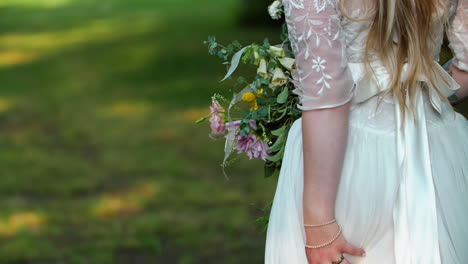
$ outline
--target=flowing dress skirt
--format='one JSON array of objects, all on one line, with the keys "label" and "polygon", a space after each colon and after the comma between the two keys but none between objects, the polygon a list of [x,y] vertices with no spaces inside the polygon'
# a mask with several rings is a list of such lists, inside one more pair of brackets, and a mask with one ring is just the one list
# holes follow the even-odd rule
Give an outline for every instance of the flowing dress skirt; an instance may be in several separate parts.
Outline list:
[{"label": "flowing dress skirt", "polygon": [[[398,259],[396,256],[406,249],[401,246],[407,245],[408,241],[398,241],[395,228],[395,211],[400,185],[400,171],[397,164],[395,104],[390,94],[378,109],[376,96],[360,104],[354,104],[351,108],[348,144],[342,173],[338,189],[335,211],[336,220],[342,227],[344,237],[352,244],[363,248],[367,252],[367,257],[357,257],[344,253],[345,258],[353,264],[421,264],[423,262],[411,259],[421,259],[433,253],[422,250],[411,250],[408,256]],[[427,227],[427,235],[438,242],[440,259],[429,259],[425,264],[441,263],[446,264],[459,264],[468,262],[468,122],[461,114],[451,111],[448,105],[444,104],[441,115],[431,107],[428,94],[423,93],[423,101],[430,160],[424,160],[430,165],[435,193],[437,224],[437,233]],[[303,189],[303,155],[301,117],[294,122],[289,132],[284,156],[269,222],[266,241],[265,264],[307,264],[305,249],[305,235],[303,225],[302,199]],[[430,199],[421,196],[418,210],[406,212],[409,218],[415,217],[419,209],[423,210],[430,205]],[[421,223],[417,232],[425,231],[425,223]],[[414,245],[423,244],[428,241],[410,241]],[[408,239],[413,239],[412,230],[408,229]]]}]

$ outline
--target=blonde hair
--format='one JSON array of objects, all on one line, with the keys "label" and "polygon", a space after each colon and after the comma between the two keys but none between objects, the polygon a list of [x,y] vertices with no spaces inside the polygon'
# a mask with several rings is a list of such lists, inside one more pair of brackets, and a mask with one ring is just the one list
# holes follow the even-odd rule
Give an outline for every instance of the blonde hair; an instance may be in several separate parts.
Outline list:
[{"label": "blonde hair", "polygon": [[[424,74],[440,96],[451,106],[448,100],[435,85],[435,63],[432,57],[433,53],[431,46],[434,42],[433,36],[435,23],[440,23],[447,27],[448,18],[447,14],[448,2],[442,3],[438,0],[375,0],[372,14],[370,12],[370,30],[366,45],[364,58],[368,74],[370,70],[370,53],[374,52],[381,60],[392,78],[389,89],[384,92],[380,99],[391,92],[396,96],[400,104],[403,120],[407,109],[412,108],[407,105],[405,100],[406,90],[409,94],[411,105],[414,101],[418,83],[417,76]],[[343,15],[351,21],[362,21],[363,19],[352,18],[346,13],[345,0],[340,0],[340,5]],[[403,80],[402,72],[405,62],[407,63],[408,77]],[[398,38],[398,45],[394,45],[393,38]],[[440,17],[440,10],[446,11]]]}]

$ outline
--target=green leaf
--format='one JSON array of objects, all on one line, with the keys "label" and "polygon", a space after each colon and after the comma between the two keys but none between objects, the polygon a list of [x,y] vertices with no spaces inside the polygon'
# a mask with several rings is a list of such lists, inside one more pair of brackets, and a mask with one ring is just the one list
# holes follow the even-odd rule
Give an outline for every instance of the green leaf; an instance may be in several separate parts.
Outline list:
[{"label": "green leaf", "polygon": [[256,99],[259,104],[263,104],[261,105],[267,104],[267,100],[264,98],[259,97],[259,98]]},{"label": "green leaf", "polygon": [[247,48],[242,58],[243,63],[245,64],[249,63],[248,62],[252,57],[252,48],[248,48],[248,50]]},{"label": "green leaf", "polygon": [[277,98],[268,98],[268,101],[272,104],[278,103],[277,102]]},{"label": "green leaf", "polygon": [[243,137],[247,137],[247,136],[248,132],[247,134],[245,130],[241,130],[241,136]]},{"label": "green leaf", "polygon": [[254,111],[251,112],[252,116],[252,119],[258,120],[258,112],[254,110]]},{"label": "green leaf", "polygon": [[278,64],[277,64],[275,60],[270,60],[269,64],[268,65],[268,69],[272,71],[273,69],[277,67]]},{"label": "green leaf", "polygon": [[[251,114],[250,115],[250,110],[245,110],[243,113],[243,118],[244,120],[243,121],[247,119],[249,119]],[[248,124],[248,121],[247,122]]]},{"label": "green leaf", "polygon": [[270,162],[266,162],[264,166],[264,177],[268,178],[269,177],[274,176],[277,171],[279,171],[278,168],[275,163]]},{"label": "green leaf", "polygon": [[226,50],[228,54],[230,54],[234,53],[234,48],[233,44],[229,44],[227,47],[227,50]]},{"label": "green leaf", "polygon": [[220,58],[224,58],[226,53],[228,52],[224,49],[222,49],[218,51],[217,56]]},{"label": "green leaf", "polygon": [[246,83],[246,79],[243,77],[238,77],[237,82],[237,83],[241,85]]},{"label": "green leaf", "polygon": [[259,79],[261,84],[265,84],[266,85],[270,84],[270,80],[260,77]]},{"label": "green leaf", "polygon": [[282,91],[278,96],[277,98],[277,102],[280,104],[284,104],[287,100],[289,95],[288,88],[286,87],[284,87]]},{"label": "green leaf", "polygon": [[216,49],[218,46],[218,44],[216,43],[212,43],[209,48],[209,53],[212,55],[216,54]]},{"label": "green leaf", "polygon": [[284,145],[279,152],[272,156],[266,158],[270,161],[275,162],[276,162],[280,161],[283,157],[285,148],[285,145]]},{"label": "green leaf", "polygon": [[272,152],[276,152],[280,150],[284,145],[287,137],[285,133],[282,133],[276,140],[274,144],[269,148]]},{"label": "green leaf", "polygon": [[[268,108],[266,107],[261,107],[260,109],[259,107],[258,113],[260,117],[266,117],[268,114]],[[260,100],[258,99],[264,99],[262,98],[258,98],[257,100],[260,104]]]},{"label": "green leaf", "polygon": [[232,44],[235,48],[240,49],[242,47],[240,43],[236,40],[236,42],[235,40]]},{"label": "green leaf", "polygon": [[278,137],[285,132],[286,128],[286,126],[282,126],[281,128],[271,131],[272,135],[278,136]]}]

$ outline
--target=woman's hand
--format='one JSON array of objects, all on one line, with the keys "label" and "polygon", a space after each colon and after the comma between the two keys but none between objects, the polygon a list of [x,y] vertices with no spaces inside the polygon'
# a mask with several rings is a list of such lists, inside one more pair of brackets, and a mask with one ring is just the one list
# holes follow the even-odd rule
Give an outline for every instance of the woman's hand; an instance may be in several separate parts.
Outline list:
[{"label": "woman's hand", "polygon": [[[307,257],[309,264],[330,264],[339,262],[343,253],[346,253],[355,256],[365,256],[365,251],[358,247],[354,246],[347,242],[343,235],[341,234],[330,244],[316,249],[306,248]],[[307,245],[318,245],[328,241],[340,230],[338,224],[334,223],[332,224],[320,227],[306,227],[307,241]],[[345,259],[339,264],[350,264],[350,262]]]}]

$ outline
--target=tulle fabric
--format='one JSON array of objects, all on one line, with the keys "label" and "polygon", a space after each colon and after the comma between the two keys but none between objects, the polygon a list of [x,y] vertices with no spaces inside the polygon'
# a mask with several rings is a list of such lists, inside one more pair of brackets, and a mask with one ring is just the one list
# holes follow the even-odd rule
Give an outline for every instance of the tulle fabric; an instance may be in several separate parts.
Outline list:
[{"label": "tulle fabric", "polygon": [[[395,125],[394,106],[390,95],[378,109],[376,96],[363,103],[352,105],[347,150],[337,196],[335,211],[337,221],[343,228],[343,235],[349,242],[364,249],[367,253],[367,257],[356,257],[344,253],[345,258],[353,264],[397,264],[395,257],[395,244],[393,211],[398,192],[399,174],[395,149]],[[468,143],[468,122],[461,114],[451,111],[446,104],[443,108],[443,114],[439,115],[431,106],[429,96],[424,93],[424,104],[430,151],[430,160],[436,192],[439,245],[442,264],[462,264],[468,257],[468,226],[465,221],[468,217]],[[280,175],[271,213],[266,242],[265,264],[308,264],[305,252],[305,235],[303,227],[302,199],[303,187],[303,162],[301,117],[294,123],[289,133]],[[426,254],[426,252],[414,252],[414,254]],[[423,203],[419,205],[423,208],[428,205]]]}]

